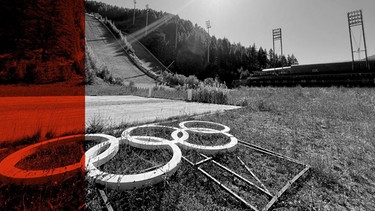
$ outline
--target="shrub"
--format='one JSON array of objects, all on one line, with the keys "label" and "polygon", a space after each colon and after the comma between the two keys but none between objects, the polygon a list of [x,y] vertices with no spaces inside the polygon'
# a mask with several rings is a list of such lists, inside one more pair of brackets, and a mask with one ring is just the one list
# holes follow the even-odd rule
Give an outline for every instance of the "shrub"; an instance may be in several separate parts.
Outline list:
[{"label": "shrub", "polygon": [[200,82],[196,76],[192,75],[188,76],[190,77],[185,78],[184,83],[185,86],[186,84],[186,88],[189,89],[194,89],[198,87],[200,83]]},{"label": "shrub", "polygon": [[94,79],[95,75],[91,69],[89,69],[86,65],[85,70],[85,85],[92,85],[94,83]]},{"label": "shrub", "polygon": [[192,101],[197,102],[209,103],[218,104],[228,104],[228,98],[226,92],[223,90],[218,88],[206,87],[201,87],[193,91]]}]

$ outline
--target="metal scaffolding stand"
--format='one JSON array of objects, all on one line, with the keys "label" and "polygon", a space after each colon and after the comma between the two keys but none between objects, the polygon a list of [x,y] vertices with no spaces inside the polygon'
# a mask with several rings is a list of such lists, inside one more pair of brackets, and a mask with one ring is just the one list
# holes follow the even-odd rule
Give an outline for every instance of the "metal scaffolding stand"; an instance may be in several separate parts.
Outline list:
[{"label": "metal scaffolding stand", "polygon": [[[354,53],[358,53],[359,58],[360,56],[362,51],[363,52],[365,53],[365,57],[366,69],[370,70],[370,64],[368,60],[367,49],[365,35],[363,19],[363,15],[362,10],[357,10],[347,13],[348,22],[350,39],[351,50],[352,62],[352,70],[356,69],[355,68],[355,62]],[[359,45],[356,43],[358,49],[353,49],[353,38],[355,42],[355,36],[353,35],[352,28],[357,27],[355,26],[359,26],[361,30]],[[363,36],[363,44],[364,50],[361,50],[362,45],[361,44],[361,39]],[[360,57],[359,60],[360,62]]]},{"label": "metal scaffolding stand", "polygon": [[242,203],[247,207],[253,210],[258,211],[259,209],[241,197],[232,190],[226,186],[207,172],[200,167],[202,164],[210,162],[227,172],[231,174],[248,185],[254,187],[258,192],[267,196],[270,200],[265,207],[260,210],[266,211],[270,209],[275,203],[292,185],[295,182],[310,169],[310,166],[293,159],[260,147],[243,141],[238,141],[241,145],[249,148],[261,153],[276,157],[287,160],[293,163],[304,166],[304,169],[301,171],[290,180],[273,196],[266,187],[259,179],[242,160],[238,156],[237,158],[241,163],[247,170],[261,185],[260,187],[240,175],[232,170],[228,168],[216,161],[215,161],[213,157],[209,157],[205,155],[200,153],[200,154],[204,159],[196,163],[193,162],[183,156],[182,159],[192,166],[204,175],[209,179],[215,183],[221,188]]}]

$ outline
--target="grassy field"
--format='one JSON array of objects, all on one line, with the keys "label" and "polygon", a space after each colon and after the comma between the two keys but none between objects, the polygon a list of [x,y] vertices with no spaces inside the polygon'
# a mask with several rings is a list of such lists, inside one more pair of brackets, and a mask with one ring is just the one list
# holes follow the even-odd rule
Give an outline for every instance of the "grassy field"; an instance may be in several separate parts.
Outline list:
[{"label": "grassy field", "polygon": [[[224,124],[231,128],[230,133],[240,140],[248,142],[293,158],[312,166],[311,170],[287,191],[272,208],[276,210],[375,210],[375,90],[363,88],[244,88],[231,92],[230,98],[245,106],[240,109],[197,118]],[[104,189],[112,206],[120,210],[246,210],[246,207],[226,193],[184,161],[176,174],[171,178],[155,186],[137,190],[121,192]],[[261,154],[240,146],[235,152],[214,157],[216,160],[247,178],[255,182],[236,158],[238,156],[246,163],[273,194],[302,169],[302,167],[286,161]],[[262,208],[269,199],[235,179],[211,164],[203,164],[203,169],[216,177],[258,208]],[[106,208],[91,181],[86,181],[86,208],[90,210],[100,210]],[[159,153],[146,153],[134,150],[135,157],[145,163],[144,168],[149,168],[146,158],[154,163],[165,162],[154,156]],[[0,184],[0,198],[7,198],[10,190],[15,190],[15,186]],[[105,132],[119,137],[121,133],[126,127],[100,129]],[[184,151],[183,154],[193,160],[203,159],[192,151]],[[186,117],[161,124],[177,126],[181,121],[192,117]],[[108,163],[103,169],[114,171],[111,167],[118,163]],[[44,197],[30,208],[47,205],[40,204]],[[2,150],[0,153],[3,158],[11,150]],[[130,159],[123,154],[116,159]],[[59,203],[59,207],[63,207],[65,200]],[[210,143],[214,140],[204,137]],[[188,142],[197,143],[193,139]],[[12,204],[18,203],[12,199]],[[200,139],[198,135],[192,136]]]},{"label": "grassy field", "polygon": [[[265,148],[296,159],[312,166],[311,171],[294,185],[275,205],[273,210],[375,210],[375,204],[375,163],[375,90],[358,88],[351,89],[343,88],[298,88],[244,88],[237,91],[233,97],[244,102],[245,107],[240,109],[205,117],[202,119],[224,124],[232,128],[230,133],[239,139]],[[161,184],[148,188],[135,191],[121,192],[106,190],[112,206],[119,209],[174,210],[245,210],[246,208],[184,162],[175,176]],[[229,167],[244,174],[245,177],[252,178],[244,172],[236,158],[237,155],[249,165],[270,190],[273,194],[302,169],[294,164],[259,154],[254,151],[239,148],[232,154],[223,155],[215,158]],[[263,207],[267,201],[253,190],[249,190],[237,181],[209,165],[205,165],[204,169],[218,177],[223,183],[228,185],[259,208]],[[86,203],[94,209],[103,206],[98,197],[86,197]],[[167,124],[177,125],[178,121]],[[94,187],[89,183],[88,190]],[[184,152],[185,156],[191,152]]]}]

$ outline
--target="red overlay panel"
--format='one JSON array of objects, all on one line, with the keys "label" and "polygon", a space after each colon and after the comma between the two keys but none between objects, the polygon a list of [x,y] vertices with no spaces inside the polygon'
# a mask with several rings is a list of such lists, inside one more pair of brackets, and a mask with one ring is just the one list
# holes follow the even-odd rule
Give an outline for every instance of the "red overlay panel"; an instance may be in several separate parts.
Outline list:
[{"label": "red overlay panel", "polygon": [[85,128],[85,90],[84,81],[85,77],[84,56],[84,0],[67,0],[61,1],[45,0],[35,1],[2,1],[2,11],[0,15],[0,210],[74,210],[85,209],[84,153],[83,145]]}]

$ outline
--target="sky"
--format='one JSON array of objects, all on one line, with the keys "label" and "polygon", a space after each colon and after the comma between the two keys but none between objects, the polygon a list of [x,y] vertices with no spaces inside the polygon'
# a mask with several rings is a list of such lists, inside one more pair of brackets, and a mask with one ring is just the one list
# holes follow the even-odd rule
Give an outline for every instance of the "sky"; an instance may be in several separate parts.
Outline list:
[{"label": "sky", "polygon": [[[151,9],[176,14],[180,17],[200,26],[206,28],[206,21],[210,20],[211,25],[210,34],[220,38],[226,38],[232,43],[240,43],[247,47],[255,43],[256,47],[271,49],[273,45],[272,29],[281,28],[283,39],[283,54],[295,54],[300,64],[305,64],[347,61],[351,61],[351,53],[347,13],[352,11],[361,9],[363,13],[365,34],[368,56],[375,55],[375,0],[137,0],[136,8],[144,10],[147,3]],[[354,49],[364,49],[361,27],[353,27],[353,41]],[[108,4],[129,8],[134,8],[133,0],[98,0]],[[276,42],[275,51],[280,54],[280,43]],[[364,52],[360,55],[355,54],[355,59],[364,58]]]}]

